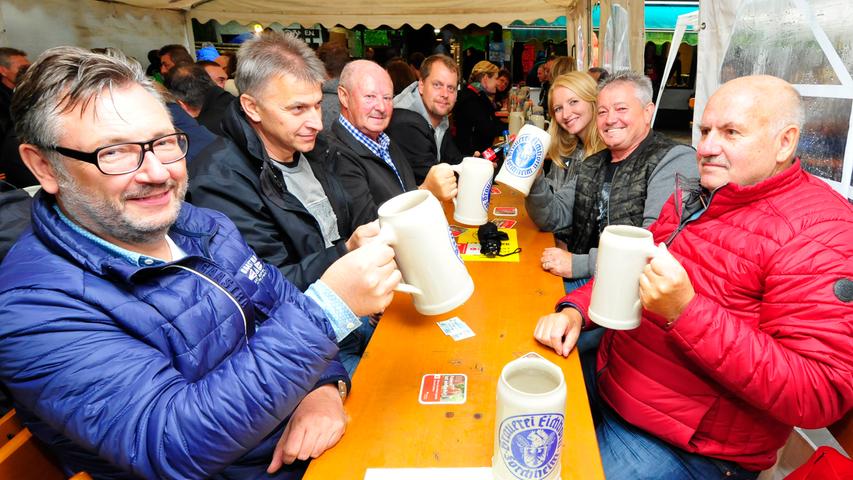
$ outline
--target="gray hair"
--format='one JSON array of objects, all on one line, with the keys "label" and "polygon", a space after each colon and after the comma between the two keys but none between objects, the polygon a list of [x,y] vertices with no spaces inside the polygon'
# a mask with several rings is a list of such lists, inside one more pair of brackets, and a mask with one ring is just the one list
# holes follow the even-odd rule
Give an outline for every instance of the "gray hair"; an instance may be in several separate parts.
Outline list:
[{"label": "gray hair", "polygon": [[84,109],[99,98],[103,91],[136,84],[142,87],[162,103],[162,98],[145,74],[140,64],[116,50],[106,55],[75,47],[64,46],[48,49],[39,56],[16,87],[11,104],[11,112],[17,134],[22,142],[47,148],[56,146],[61,132],[60,116],[80,106]]},{"label": "gray hair", "polygon": [[291,75],[300,81],[315,84],[322,84],[326,78],[325,66],[310,47],[293,34],[272,31],[264,33],[243,43],[237,54],[237,68],[235,78],[235,82],[239,92],[257,96],[271,79],[284,75]]},{"label": "gray hair", "polygon": [[599,93],[611,84],[620,83],[628,83],[633,85],[636,97],[640,102],[644,106],[652,102],[653,96],[653,89],[651,80],[646,76],[630,70],[623,70],[614,73],[601,80],[599,84]]},{"label": "gray hair", "polygon": [[784,107],[777,109],[777,117],[775,127],[777,134],[790,125],[795,125],[802,131],[805,121],[805,111],[801,94],[791,85],[787,83],[785,95],[779,101],[779,105]]},{"label": "gray hair", "polygon": [[16,56],[21,56],[25,57],[28,55],[24,51],[17,49],[9,47],[0,48],[0,64],[4,67],[11,67],[11,57]]}]

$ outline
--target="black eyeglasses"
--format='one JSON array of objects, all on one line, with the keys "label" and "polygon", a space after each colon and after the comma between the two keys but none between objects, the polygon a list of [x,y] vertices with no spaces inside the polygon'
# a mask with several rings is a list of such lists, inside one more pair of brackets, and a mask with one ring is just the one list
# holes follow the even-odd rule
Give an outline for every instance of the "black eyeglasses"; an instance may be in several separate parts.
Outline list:
[{"label": "black eyeglasses", "polygon": [[105,175],[118,175],[130,173],[139,169],[143,163],[146,151],[152,151],[161,164],[169,164],[185,159],[188,150],[189,140],[187,135],[183,131],[165,135],[146,142],[126,142],[100,147],[92,152],[84,152],[63,147],[55,146],[49,148],[67,157],[93,164]]}]

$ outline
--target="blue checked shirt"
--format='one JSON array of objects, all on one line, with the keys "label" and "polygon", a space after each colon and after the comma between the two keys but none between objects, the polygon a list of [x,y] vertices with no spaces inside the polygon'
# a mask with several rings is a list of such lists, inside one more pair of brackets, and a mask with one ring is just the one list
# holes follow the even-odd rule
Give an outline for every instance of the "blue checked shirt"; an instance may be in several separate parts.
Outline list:
[{"label": "blue checked shirt", "polygon": [[341,114],[338,120],[343,127],[357,140],[362,144],[373,154],[384,161],[392,170],[395,174],[400,184],[402,191],[407,191],[405,187],[398,171],[391,157],[389,149],[390,143],[390,137],[384,132],[380,134],[378,143],[365,135],[354,126]]}]

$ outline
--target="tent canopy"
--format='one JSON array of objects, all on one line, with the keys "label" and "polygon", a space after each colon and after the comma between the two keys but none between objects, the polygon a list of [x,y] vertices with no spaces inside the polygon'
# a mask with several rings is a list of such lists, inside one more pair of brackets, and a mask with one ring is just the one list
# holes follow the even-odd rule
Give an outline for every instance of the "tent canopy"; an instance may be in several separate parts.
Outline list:
[{"label": "tent canopy", "polygon": [[[698,11],[699,9],[698,5],[655,4],[646,4],[644,7],[644,23],[646,31],[672,31],[675,29],[677,22],[679,16]],[[598,5],[595,5],[592,11],[592,21],[594,29],[598,29],[600,22],[600,9]]]},{"label": "tent canopy", "polygon": [[160,9],[178,9],[187,11],[189,16],[203,23],[213,19],[223,24],[233,20],[243,24],[256,22],[265,25],[277,22],[283,25],[298,23],[306,26],[320,24],[329,27],[340,25],[349,29],[359,24],[369,28],[376,28],[384,25],[394,28],[407,24],[415,28],[428,24],[438,27],[450,24],[462,27],[472,24],[485,25],[492,23],[508,24],[515,20],[530,22],[540,19],[552,21],[574,7],[576,0],[531,0],[521,4],[516,0],[470,0],[463,2],[456,0],[348,0],[344,2],[319,2],[315,0],[251,0],[236,2],[232,0],[123,0],[119,2],[140,7]]}]

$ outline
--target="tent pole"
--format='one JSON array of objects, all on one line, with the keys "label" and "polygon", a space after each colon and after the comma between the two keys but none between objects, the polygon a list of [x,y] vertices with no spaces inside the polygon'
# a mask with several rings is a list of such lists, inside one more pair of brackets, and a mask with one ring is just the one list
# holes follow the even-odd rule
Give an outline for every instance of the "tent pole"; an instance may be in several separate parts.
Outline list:
[{"label": "tent pole", "polygon": [[0,5],[0,45],[8,45],[11,43],[8,41],[7,28],[3,12],[3,7],[4,6]]},{"label": "tent pole", "polygon": [[189,50],[193,56],[193,58],[196,58],[195,42],[194,37],[192,22],[192,17],[189,10],[185,10],[183,13],[185,21],[185,41]]}]

